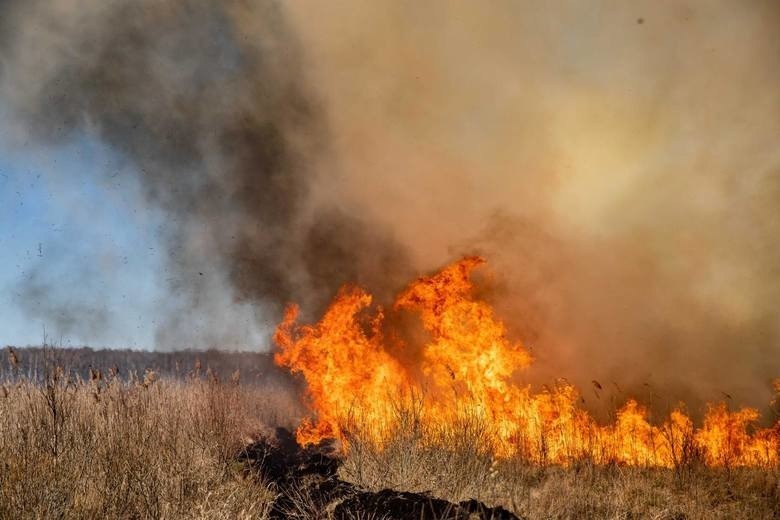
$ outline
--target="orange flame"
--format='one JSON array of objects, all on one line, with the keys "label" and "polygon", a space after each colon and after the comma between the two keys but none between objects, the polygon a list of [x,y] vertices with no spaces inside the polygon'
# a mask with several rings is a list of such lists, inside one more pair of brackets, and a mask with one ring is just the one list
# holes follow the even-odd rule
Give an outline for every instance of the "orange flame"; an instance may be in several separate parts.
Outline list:
[{"label": "orange flame", "polygon": [[487,302],[476,298],[470,276],[473,269],[485,262],[480,257],[466,257],[430,277],[419,278],[397,297],[392,312],[410,311],[418,315],[428,336],[415,363],[401,362],[402,341],[388,341],[381,332],[386,324],[381,308],[368,317],[372,297],[360,288],[343,287],[320,321],[314,325],[296,325],[298,307],[290,305],[273,338],[279,347],[275,362],[303,375],[315,421],[303,420],[296,433],[300,444],[315,443],[325,438],[337,438],[347,447],[349,424],[369,425],[370,440],[381,447],[399,426],[399,407],[418,398],[419,421],[430,431],[466,417],[478,421],[486,435],[486,447],[497,457],[521,456],[541,464],[567,464],[586,457],[597,463],[674,467],[695,459],[711,466],[779,465],[780,461],[780,422],[772,429],[755,428],[759,413],[750,407],[730,412],[725,404],[710,405],[699,430],[681,409],[674,410],[661,426],[649,423],[647,409],[630,399],[617,413],[614,425],[600,425],[584,410],[578,407],[579,392],[565,381],[536,394],[514,380],[516,373],[530,364],[532,358],[521,343],[508,340],[504,326]]}]

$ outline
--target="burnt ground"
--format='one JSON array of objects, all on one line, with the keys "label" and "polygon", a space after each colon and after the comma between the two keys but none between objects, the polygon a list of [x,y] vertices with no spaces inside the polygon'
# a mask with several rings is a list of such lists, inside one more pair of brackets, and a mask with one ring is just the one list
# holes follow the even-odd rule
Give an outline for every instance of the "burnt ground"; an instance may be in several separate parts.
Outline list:
[{"label": "burnt ground", "polygon": [[342,462],[335,454],[329,442],[301,449],[288,429],[278,428],[273,436],[264,437],[246,447],[237,457],[244,463],[246,474],[264,483],[277,493],[277,497],[271,508],[270,518],[279,519],[320,517],[324,515],[337,520],[357,518],[381,518],[389,520],[418,519],[454,520],[469,519],[504,520],[520,520],[517,516],[501,507],[489,507],[475,500],[471,500],[455,503],[420,493],[403,492],[387,489],[376,492],[369,491],[338,478],[337,471]]}]

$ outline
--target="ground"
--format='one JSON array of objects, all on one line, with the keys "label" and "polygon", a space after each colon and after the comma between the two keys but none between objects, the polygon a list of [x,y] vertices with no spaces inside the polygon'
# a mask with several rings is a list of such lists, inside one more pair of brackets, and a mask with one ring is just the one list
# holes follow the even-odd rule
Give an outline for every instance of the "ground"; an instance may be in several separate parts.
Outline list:
[{"label": "ground", "polygon": [[[242,381],[241,377],[219,378],[203,366],[182,371],[179,377],[146,372],[126,377],[94,372],[91,379],[54,367],[32,381],[8,364],[0,394],[0,518],[264,518],[275,495],[266,483],[247,475],[237,455],[244,446],[276,425],[293,427],[304,412],[294,393],[277,385]],[[423,444],[413,430],[400,433],[381,451],[356,434],[338,476],[367,490],[392,489],[423,492],[455,502],[471,498],[507,508],[519,516],[529,518],[772,518],[780,515],[780,472],[777,468],[755,469],[715,469],[693,466],[675,470],[592,465],[586,461],[567,467],[542,467],[515,460],[496,460],[479,448],[478,433],[455,425],[446,439],[435,445]],[[308,511],[311,517],[327,518],[327,512]]]}]

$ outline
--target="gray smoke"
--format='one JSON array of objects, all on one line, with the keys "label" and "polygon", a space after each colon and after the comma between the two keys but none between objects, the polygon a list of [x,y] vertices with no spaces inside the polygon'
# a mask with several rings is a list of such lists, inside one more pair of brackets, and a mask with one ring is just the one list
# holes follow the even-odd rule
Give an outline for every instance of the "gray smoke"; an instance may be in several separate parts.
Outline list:
[{"label": "gray smoke", "polygon": [[[301,48],[277,2],[207,1],[7,1],[2,4],[0,94],[13,108],[25,136],[44,144],[65,142],[81,131],[97,137],[136,165],[148,202],[166,211],[165,241],[168,245],[171,299],[167,318],[158,329],[159,346],[215,343],[230,337],[225,325],[264,318],[275,321],[282,303],[300,301],[308,311],[317,312],[342,282],[354,281],[382,288],[394,283],[393,273],[404,270],[403,252],[387,232],[337,208],[319,208],[309,203],[309,187],[315,176],[329,176],[327,130],[318,100],[301,66]],[[36,318],[62,321],[62,316],[80,314],[79,307],[50,304],[39,308]],[[19,289],[23,306],[42,297],[38,277],[27,277]],[[251,302],[255,308],[241,307],[241,302]]]}]

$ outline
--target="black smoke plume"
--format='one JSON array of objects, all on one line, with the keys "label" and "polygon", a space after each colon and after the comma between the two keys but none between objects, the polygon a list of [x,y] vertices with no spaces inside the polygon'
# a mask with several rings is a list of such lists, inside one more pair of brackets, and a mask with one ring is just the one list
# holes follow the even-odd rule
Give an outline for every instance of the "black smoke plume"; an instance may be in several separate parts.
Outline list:
[{"label": "black smoke plume", "polygon": [[[328,176],[328,131],[320,103],[302,68],[300,44],[276,2],[212,1],[26,1],[1,3],[2,92],[30,137],[43,144],[64,142],[83,132],[97,137],[134,165],[150,204],[165,211],[171,289],[181,302],[159,329],[158,340],[163,344],[174,344],[194,319],[225,318],[224,314],[212,312],[223,281],[236,301],[257,303],[257,313],[275,319],[281,305],[291,301],[302,302],[306,310],[317,312],[340,284],[350,280],[380,289],[394,284],[405,265],[403,251],[387,232],[338,207],[317,207],[309,202],[309,187],[315,176]],[[19,293],[40,299],[40,285],[31,280]],[[59,309],[53,315],[79,311]]]}]

